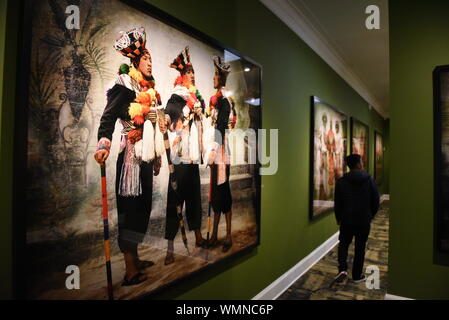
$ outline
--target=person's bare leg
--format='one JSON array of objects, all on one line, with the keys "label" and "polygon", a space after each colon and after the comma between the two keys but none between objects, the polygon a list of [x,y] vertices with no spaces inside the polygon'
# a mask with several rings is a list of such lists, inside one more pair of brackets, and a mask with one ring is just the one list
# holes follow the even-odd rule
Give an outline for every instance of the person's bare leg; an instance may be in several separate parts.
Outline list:
[{"label": "person's bare leg", "polygon": [[195,229],[197,230],[194,230],[196,241],[196,245],[197,247],[201,247],[205,244],[205,240],[203,238],[201,234],[201,230],[199,229]]},{"label": "person's bare leg", "polygon": [[172,240],[168,240],[167,249],[167,251],[165,261],[165,265],[168,265],[174,262],[174,241]]},{"label": "person's bare leg", "polygon": [[[139,273],[139,270],[136,264],[136,258],[133,252],[126,252],[128,253],[124,253],[124,257],[126,269],[126,273],[125,277],[126,281],[128,281],[133,278],[133,277]],[[141,280],[146,279],[146,278],[143,274],[142,276],[138,278]]]},{"label": "person's bare leg", "polygon": [[140,260],[138,253],[137,246],[133,252],[135,259],[135,263],[138,269],[141,270],[143,269],[151,266],[154,265],[154,262],[149,260]]},{"label": "person's bare leg", "polygon": [[218,240],[218,228],[220,220],[221,214],[221,213],[214,212],[213,224],[213,228],[212,233],[210,240],[210,245],[212,246],[216,244]]},{"label": "person's bare leg", "polygon": [[225,213],[226,223],[226,238],[223,247],[223,252],[225,252],[229,250],[231,248],[232,244],[232,236],[231,232],[232,228],[231,221],[232,223],[232,211],[228,211],[230,212]]}]

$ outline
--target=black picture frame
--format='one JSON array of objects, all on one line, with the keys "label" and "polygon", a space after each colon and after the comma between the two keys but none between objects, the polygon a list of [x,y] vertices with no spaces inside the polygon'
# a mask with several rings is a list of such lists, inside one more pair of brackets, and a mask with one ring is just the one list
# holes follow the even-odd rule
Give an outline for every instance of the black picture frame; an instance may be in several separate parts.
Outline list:
[{"label": "black picture frame", "polygon": [[[379,133],[378,131],[374,131],[374,153],[373,151],[374,157],[373,156],[374,162],[374,178],[376,182],[379,186],[383,184],[384,180],[384,175],[385,171],[384,164],[385,160],[384,159],[384,153],[385,149],[384,140],[383,134]],[[376,152],[378,143],[377,142],[377,137],[380,137],[382,142],[382,159],[381,168],[382,174],[380,178],[379,177],[377,166],[377,161],[376,156],[377,158]]]},{"label": "black picture frame", "polygon": [[366,130],[366,149],[365,151],[366,153],[364,165],[364,171],[369,172],[369,166],[370,148],[369,150],[370,144],[370,140],[369,142],[370,134],[370,129],[368,125],[361,121],[353,117],[351,117],[350,132],[350,154],[354,153],[353,152],[353,148],[354,130],[354,125],[358,125],[364,127]]},{"label": "black picture frame", "polygon": [[[342,156],[342,169],[341,176],[346,172],[346,168],[344,159],[347,154],[348,150],[348,133],[349,117],[343,112],[331,104],[316,96],[311,96],[311,109],[310,122],[311,126],[310,135],[310,155],[309,186],[310,190],[309,197],[309,219],[312,221],[325,216],[334,210],[333,205],[325,209],[320,210],[318,213],[314,213],[314,201],[316,201],[315,196],[315,160],[315,131],[316,113],[317,109],[316,104],[321,104],[328,108],[334,112],[340,114],[344,120],[344,128],[341,133],[344,133],[343,148],[344,153]],[[333,198],[333,192],[332,194],[332,200]]]},{"label": "black picture frame", "polygon": [[[18,46],[19,61],[27,61],[27,63],[18,63],[17,74],[15,120],[14,168],[13,201],[13,296],[18,299],[27,299],[27,292],[24,274],[27,270],[26,265],[31,262],[27,259],[26,235],[27,231],[26,225],[28,205],[24,198],[26,198],[26,174],[28,144],[27,146],[28,126],[23,124],[23,119],[29,116],[28,100],[29,96],[29,79],[31,55],[31,43],[33,7],[36,1],[30,0],[21,0],[21,17]],[[257,234],[257,242],[219,260],[213,264],[207,265],[185,276],[175,280],[147,294],[140,295],[137,299],[147,299],[172,289],[181,284],[185,284],[207,270],[210,278],[223,272],[228,267],[232,267],[233,262],[252,257],[255,253],[255,249],[260,245],[261,229],[261,187],[260,162],[255,165],[256,196],[253,204],[256,212]],[[257,90],[260,97],[262,96],[262,85],[263,67],[254,60],[204,33],[151,4],[142,0],[117,0],[162,22],[213,48],[227,51],[247,62],[247,66],[257,68],[259,82]],[[262,118],[263,102],[261,98],[258,108],[260,109],[256,127],[262,129]]]},{"label": "black picture frame", "polygon": [[436,66],[433,72],[433,95],[434,137],[434,231],[433,260],[435,264],[449,266],[449,213],[448,198],[447,194],[449,186],[447,152],[443,151],[444,145],[448,145],[447,136],[443,137],[443,128],[447,128],[448,121],[447,112],[447,105],[442,104],[443,95],[447,97],[449,93],[449,65]]}]

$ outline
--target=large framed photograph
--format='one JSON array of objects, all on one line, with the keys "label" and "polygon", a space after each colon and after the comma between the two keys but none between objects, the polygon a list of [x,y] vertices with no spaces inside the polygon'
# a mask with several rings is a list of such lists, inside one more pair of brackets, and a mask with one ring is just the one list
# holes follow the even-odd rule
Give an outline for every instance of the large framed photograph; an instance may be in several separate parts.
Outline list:
[{"label": "large framed photograph", "polygon": [[447,196],[449,191],[449,65],[436,67],[433,73],[434,103],[434,150],[435,154],[434,159],[434,173],[435,193],[434,244],[435,251],[434,260],[436,264],[449,265],[449,197]]},{"label": "large framed photograph", "polygon": [[369,128],[367,125],[351,116],[351,128],[350,126],[351,145],[350,149],[352,154],[356,154],[360,155],[362,160],[363,166],[363,170],[369,172]]},{"label": "large framed photograph", "polygon": [[334,204],[335,181],[345,173],[345,157],[347,153],[347,135],[348,119],[346,115],[334,107],[315,96],[312,97],[311,128],[311,183],[310,218],[314,219],[325,213],[333,210]]},{"label": "large framed photograph", "polygon": [[383,136],[379,132],[375,131],[374,160],[375,167],[374,172],[374,178],[377,184],[380,185],[383,183],[384,177],[384,145]]},{"label": "large framed photograph", "polygon": [[81,0],[70,6],[66,0],[25,1],[21,86],[18,92],[18,143],[15,178],[16,246],[15,272],[20,296],[29,299],[130,299],[146,297],[214,265],[254,248],[260,241],[260,180],[256,134],[261,127],[261,66],[215,40],[143,1],[119,0]]}]

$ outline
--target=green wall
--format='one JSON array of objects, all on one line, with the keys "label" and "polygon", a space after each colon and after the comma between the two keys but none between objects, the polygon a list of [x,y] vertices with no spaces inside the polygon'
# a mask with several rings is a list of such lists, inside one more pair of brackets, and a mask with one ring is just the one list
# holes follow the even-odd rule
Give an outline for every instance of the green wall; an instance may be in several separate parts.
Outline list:
[{"label": "green wall", "polygon": [[[257,0],[208,1],[204,0],[180,1],[151,0],[151,3],[246,56],[250,57],[263,66],[263,129],[279,129],[279,167],[276,175],[262,177],[261,245],[251,253],[243,255],[233,261],[220,264],[158,295],[157,298],[203,299],[250,299],[289,269],[337,231],[334,216],[329,214],[310,223],[308,213],[309,183],[310,96],[316,95],[350,115],[356,117],[370,126],[371,140],[370,171],[373,172],[374,129],[386,135],[386,124],[376,112],[368,109],[368,104],[317,55],[285,25]],[[10,220],[10,210],[2,214],[0,224]],[[0,251],[1,261],[10,261],[10,255]],[[9,276],[8,270],[2,270],[2,277]],[[0,43],[4,38],[4,30],[1,31]],[[6,84],[2,81],[1,85],[5,91]],[[3,108],[12,106],[3,104]]]},{"label": "green wall", "polygon": [[433,264],[433,197],[434,191],[433,180],[433,105],[432,72],[436,65],[449,64],[449,2],[444,0],[440,1],[417,1],[393,0],[389,2],[390,8],[390,34],[391,128],[391,176],[390,183],[391,199],[388,292],[397,295],[421,299],[449,299],[449,267],[440,266]]}]

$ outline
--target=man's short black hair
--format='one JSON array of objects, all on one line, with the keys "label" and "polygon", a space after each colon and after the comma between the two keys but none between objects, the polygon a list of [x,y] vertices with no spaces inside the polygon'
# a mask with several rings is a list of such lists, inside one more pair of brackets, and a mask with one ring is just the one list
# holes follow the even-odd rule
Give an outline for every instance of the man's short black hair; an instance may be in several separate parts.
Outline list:
[{"label": "man's short black hair", "polygon": [[361,156],[357,154],[351,154],[346,157],[346,163],[347,165],[351,170],[355,168],[359,164],[361,160]]}]

